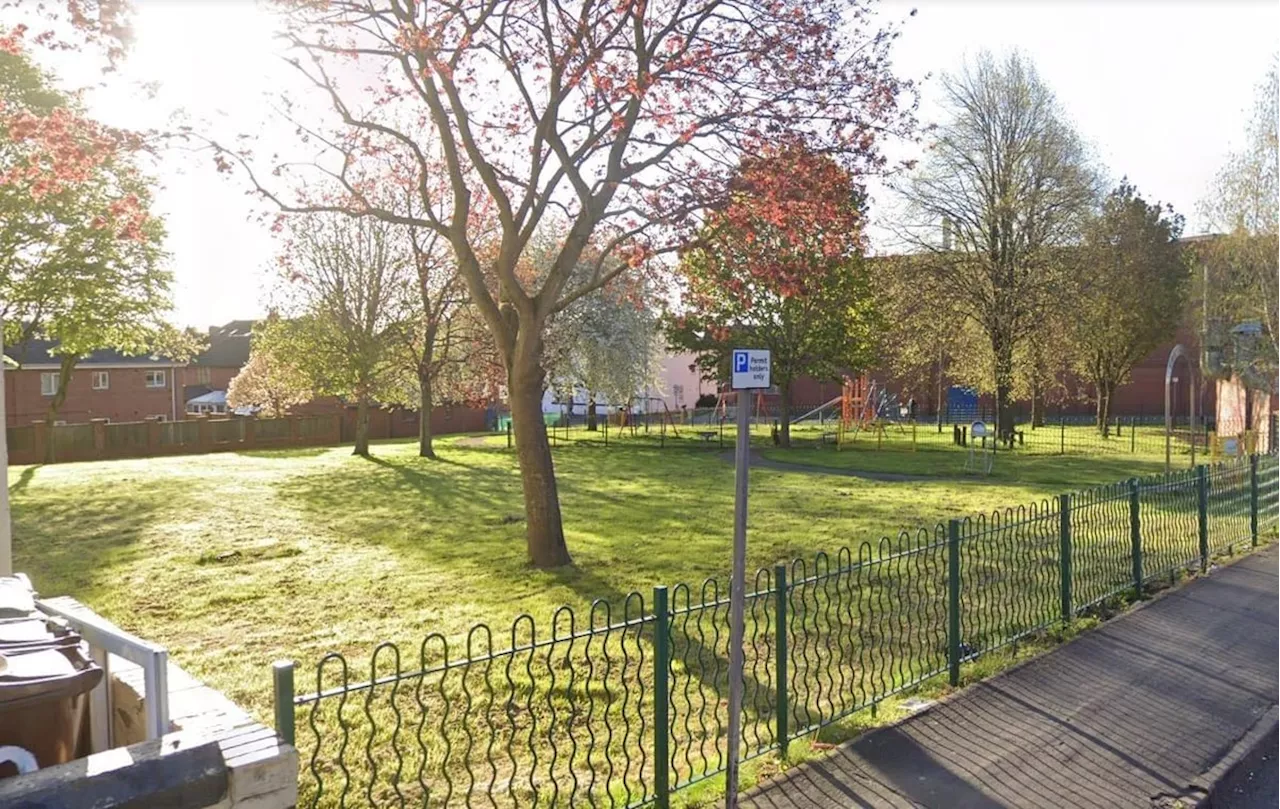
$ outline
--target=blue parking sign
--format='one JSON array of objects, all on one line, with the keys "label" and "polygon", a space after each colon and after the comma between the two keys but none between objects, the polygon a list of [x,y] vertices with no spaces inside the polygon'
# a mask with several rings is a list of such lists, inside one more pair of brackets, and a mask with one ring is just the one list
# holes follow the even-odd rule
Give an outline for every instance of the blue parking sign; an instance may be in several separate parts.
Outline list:
[{"label": "blue parking sign", "polygon": [[767,389],[770,385],[770,352],[766,350],[742,349],[734,349],[732,353],[732,388],[740,390],[745,389]]}]

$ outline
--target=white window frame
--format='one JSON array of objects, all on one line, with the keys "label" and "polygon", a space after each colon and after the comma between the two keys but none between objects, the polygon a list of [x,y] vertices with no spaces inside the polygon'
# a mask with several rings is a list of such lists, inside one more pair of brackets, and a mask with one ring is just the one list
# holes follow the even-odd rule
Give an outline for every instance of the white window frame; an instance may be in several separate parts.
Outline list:
[{"label": "white window frame", "polygon": [[40,376],[41,386],[41,395],[47,397],[51,397],[56,396],[58,385],[59,372],[42,372]]},{"label": "white window frame", "polygon": [[[167,387],[166,380],[165,370],[161,369],[149,369],[144,372],[144,383],[146,388],[151,389],[158,389]],[[155,379],[158,374],[158,384],[153,383],[153,379]]]},{"label": "white window frame", "polygon": [[92,371],[91,384],[93,390],[109,390],[110,385],[109,378],[109,371],[103,370]]}]

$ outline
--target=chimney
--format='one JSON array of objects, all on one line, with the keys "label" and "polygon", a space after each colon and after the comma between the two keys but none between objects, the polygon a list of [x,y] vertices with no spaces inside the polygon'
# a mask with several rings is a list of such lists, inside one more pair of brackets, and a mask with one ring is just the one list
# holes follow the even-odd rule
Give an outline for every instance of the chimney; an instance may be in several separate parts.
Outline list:
[{"label": "chimney", "polygon": [[952,250],[952,224],[950,218],[944,217],[942,220],[942,250]]}]

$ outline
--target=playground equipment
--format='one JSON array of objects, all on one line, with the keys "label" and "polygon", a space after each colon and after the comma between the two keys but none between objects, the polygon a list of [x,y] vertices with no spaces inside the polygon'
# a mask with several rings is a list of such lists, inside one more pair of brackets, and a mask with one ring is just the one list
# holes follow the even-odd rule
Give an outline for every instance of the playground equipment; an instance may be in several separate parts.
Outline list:
[{"label": "playground equipment", "polygon": [[[865,432],[876,435],[878,447],[882,446],[888,426],[892,426],[905,435],[905,429],[900,421],[885,418],[884,414],[892,411],[896,405],[896,397],[881,388],[864,373],[858,379],[846,378],[842,391],[841,418],[837,443],[838,448],[843,445],[846,435],[850,441],[855,441],[860,433]],[[913,428],[913,450],[915,444]]]},{"label": "playground equipment", "polygon": [[[668,426],[675,437],[679,436],[675,415],[662,397],[648,396],[632,396],[626,405],[618,409],[619,427],[630,429],[633,437],[640,428],[647,434],[649,430],[651,417],[657,415],[658,425],[664,436]],[[642,403],[639,414],[635,413],[637,402]]]}]

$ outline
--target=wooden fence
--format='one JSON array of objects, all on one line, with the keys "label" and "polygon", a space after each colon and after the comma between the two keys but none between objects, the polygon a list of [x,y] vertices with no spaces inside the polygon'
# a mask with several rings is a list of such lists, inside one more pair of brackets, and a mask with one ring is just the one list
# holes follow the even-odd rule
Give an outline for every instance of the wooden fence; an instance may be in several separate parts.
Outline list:
[{"label": "wooden fence", "polygon": [[7,427],[9,464],[16,465],[48,462],[47,452],[51,446],[53,462],[132,458],[301,446],[337,445],[341,440],[341,415],[327,414],[269,419],[235,418],[110,423],[104,419],[81,424],[53,425],[38,421],[27,426]]}]

